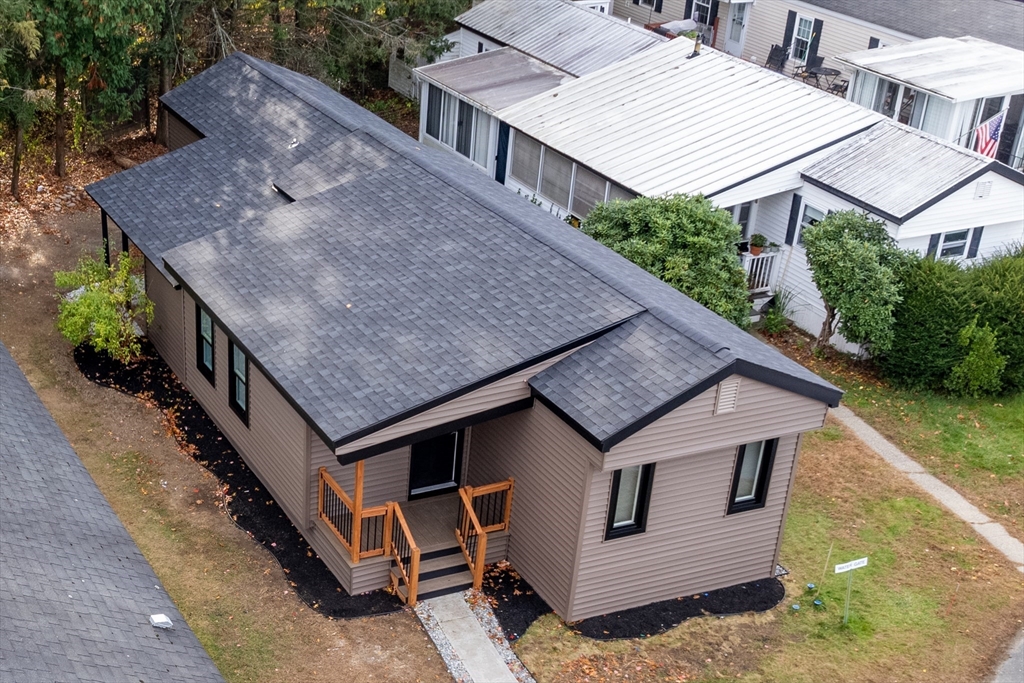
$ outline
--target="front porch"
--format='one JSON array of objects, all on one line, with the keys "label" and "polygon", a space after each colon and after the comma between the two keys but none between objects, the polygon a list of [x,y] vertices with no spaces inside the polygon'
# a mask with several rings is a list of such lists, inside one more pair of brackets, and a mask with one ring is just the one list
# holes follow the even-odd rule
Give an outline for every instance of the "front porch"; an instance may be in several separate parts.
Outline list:
[{"label": "front porch", "polygon": [[760,320],[762,308],[774,295],[774,288],[777,275],[776,268],[781,252],[779,248],[772,247],[757,254],[746,252],[740,254],[742,264],[746,275],[749,298],[751,302],[751,322],[756,322]]}]

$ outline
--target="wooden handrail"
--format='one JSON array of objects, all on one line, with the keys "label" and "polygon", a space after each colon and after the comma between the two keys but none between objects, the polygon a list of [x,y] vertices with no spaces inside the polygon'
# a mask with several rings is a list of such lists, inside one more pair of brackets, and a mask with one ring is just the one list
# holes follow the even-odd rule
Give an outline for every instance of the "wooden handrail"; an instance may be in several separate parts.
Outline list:
[{"label": "wooden handrail", "polygon": [[462,503],[459,518],[459,527],[455,531],[456,537],[473,577],[473,588],[479,590],[482,584],[482,577],[486,554],[487,536],[482,527],[473,508],[473,487],[466,486],[460,489],[459,494]]},{"label": "wooden handrail", "polygon": [[[398,503],[387,502],[389,524],[387,526],[387,535],[386,553],[390,555],[394,561],[402,581],[406,586],[407,594],[405,598],[406,604],[413,605],[416,601],[419,576],[420,550],[416,544]],[[407,566],[400,545],[408,545],[408,564]],[[395,537],[395,522],[397,522],[400,539],[397,544]]]},{"label": "wooden handrail", "polygon": [[[329,473],[324,466],[318,470],[320,484],[318,488],[318,517],[328,526],[350,555],[354,564],[362,558],[384,555],[390,535],[390,531],[387,517],[389,508],[385,505],[362,509],[358,513],[356,504]],[[347,510],[351,522],[347,536],[344,529],[339,529],[325,507],[325,486]],[[371,547],[363,549],[364,540],[362,534],[364,521],[382,516],[381,543],[379,547],[374,540]]]}]

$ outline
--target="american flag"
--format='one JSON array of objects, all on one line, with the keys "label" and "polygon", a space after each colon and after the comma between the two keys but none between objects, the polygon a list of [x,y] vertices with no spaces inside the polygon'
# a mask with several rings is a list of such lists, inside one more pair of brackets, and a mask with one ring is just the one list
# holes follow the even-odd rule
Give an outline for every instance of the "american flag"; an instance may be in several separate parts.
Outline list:
[{"label": "american flag", "polygon": [[997,152],[999,140],[1006,112],[1005,110],[1000,112],[980,125],[975,130],[975,143],[977,152],[989,158],[995,158]]}]

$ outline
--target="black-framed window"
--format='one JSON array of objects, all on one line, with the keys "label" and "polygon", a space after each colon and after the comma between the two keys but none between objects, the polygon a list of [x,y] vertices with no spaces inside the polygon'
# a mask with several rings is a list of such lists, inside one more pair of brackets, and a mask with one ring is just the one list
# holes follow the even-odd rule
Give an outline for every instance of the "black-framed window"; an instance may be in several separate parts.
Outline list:
[{"label": "black-framed window", "polygon": [[777,439],[746,443],[738,449],[729,502],[728,514],[731,514],[764,507],[768,490],[777,443]]},{"label": "black-framed window", "polygon": [[236,346],[233,342],[229,342],[229,405],[248,427],[249,421],[249,380],[250,374],[249,361],[243,350]]},{"label": "black-framed window", "polygon": [[208,380],[211,384],[215,384],[215,328],[211,316],[196,303],[196,367]]},{"label": "black-framed window", "polygon": [[615,471],[613,476],[606,532],[605,536],[606,540],[645,532],[655,464],[651,464],[632,466]]}]

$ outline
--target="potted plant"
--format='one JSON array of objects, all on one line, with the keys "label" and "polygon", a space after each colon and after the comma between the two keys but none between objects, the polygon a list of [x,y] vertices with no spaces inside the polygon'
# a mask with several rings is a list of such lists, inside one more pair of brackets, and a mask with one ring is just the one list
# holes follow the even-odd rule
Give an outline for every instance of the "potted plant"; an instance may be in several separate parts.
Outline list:
[{"label": "potted plant", "polygon": [[768,241],[766,237],[756,233],[751,236],[749,249],[752,256],[756,256],[760,255],[764,247],[767,245]]}]

